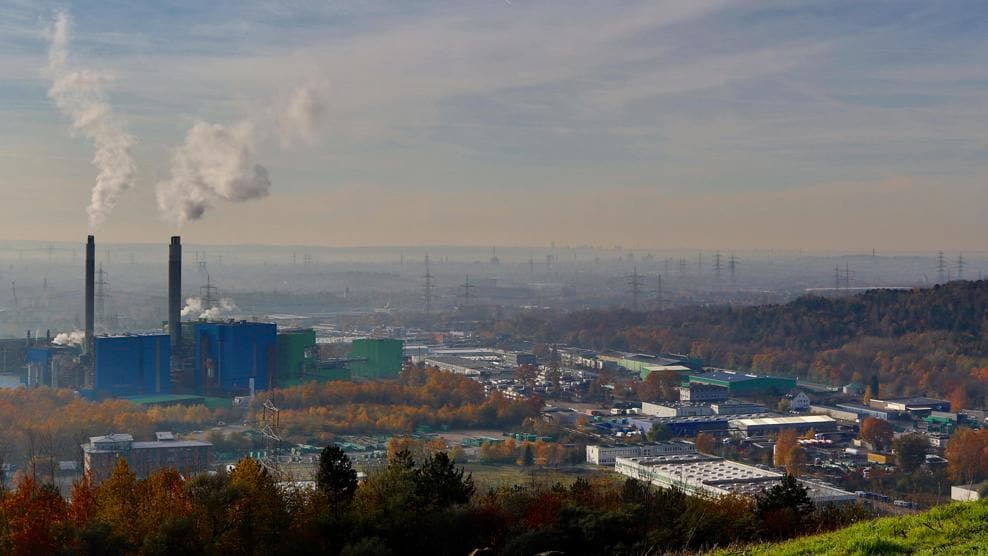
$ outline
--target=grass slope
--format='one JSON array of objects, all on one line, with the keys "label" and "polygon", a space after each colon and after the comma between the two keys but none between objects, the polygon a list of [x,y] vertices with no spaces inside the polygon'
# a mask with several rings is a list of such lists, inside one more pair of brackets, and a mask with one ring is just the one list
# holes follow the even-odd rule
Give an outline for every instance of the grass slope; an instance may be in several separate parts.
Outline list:
[{"label": "grass slope", "polygon": [[788,556],[826,554],[839,555],[957,554],[988,554],[988,499],[977,502],[957,503],[935,508],[925,513],[909,516],[891,517],[860,523],[839,531],[797,539],[777,544],[752,546],[739,550],[725,551],[720,554]]}]

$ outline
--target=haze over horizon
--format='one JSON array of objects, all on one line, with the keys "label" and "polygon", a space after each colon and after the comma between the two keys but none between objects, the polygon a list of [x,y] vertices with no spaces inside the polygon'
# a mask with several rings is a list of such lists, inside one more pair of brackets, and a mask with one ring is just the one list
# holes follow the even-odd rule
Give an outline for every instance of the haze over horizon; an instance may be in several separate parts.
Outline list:
[{"label": "haze over horizon", "polygon": [[[983,123],[988,115],[988,78],[982,61],[988,50],[982,3],[735,2],[651,2],[551,4],[514,0],[470,5],[452,2],[390,3],[176,3],[171,6],[10,1],[0,5],[0,107],[5,124],[0,131],[0,238],[77,242],[89,229],[87,209],[98,174],[91,137],[116,127],[86,128],[59,98],[59,76],[84,76],[82,100],[105,101],[121,134],[130,134],[135,171],[95,231],[101,242],[162,242],[174,232],[200,243],[327,245],[619,245],[645,248],[857,250],[985,250],[988,150]],[[61,9],[70,20],[65,69],[51,62],[54,24]]]}]

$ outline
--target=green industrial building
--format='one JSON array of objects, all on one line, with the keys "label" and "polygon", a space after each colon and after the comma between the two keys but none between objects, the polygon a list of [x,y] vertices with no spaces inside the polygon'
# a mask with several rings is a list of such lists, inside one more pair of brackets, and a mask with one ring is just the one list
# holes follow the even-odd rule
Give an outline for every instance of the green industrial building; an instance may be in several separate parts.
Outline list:
[{"label": "green industrial building", "polygon": [[311,366],[314,358],[312,353],[316,345],[315,331],[311,329],[281,331],[277,334],[276,365],[277,363],[276,381],[279,386],[284,386],[299,382],[304,378],[307,368]]},{"label": "green industrial building", "polygon": [[379,379],[384,378],[397,378],[402,367],[403,361],[403,341],[394,339],[360,339],[352,341],[350,369],[353,378]]},{"label": "green industrial building", "polygon": [[714,370],[709,370],[701,373],[689,373],[688,378],[689,383],[710,385],[727,388],[730,396],[740,396],[773,393],[781,395],[793,390],[797,384],[796,378],[748,374],[734,371]]}]

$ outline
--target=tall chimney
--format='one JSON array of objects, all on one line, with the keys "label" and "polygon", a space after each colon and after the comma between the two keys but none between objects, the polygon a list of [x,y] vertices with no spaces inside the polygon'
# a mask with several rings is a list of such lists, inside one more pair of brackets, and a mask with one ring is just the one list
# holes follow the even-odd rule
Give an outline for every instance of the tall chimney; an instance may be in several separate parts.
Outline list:
[{"label": "tall chimney", "polygon": [[180,236],[172,236],[169,251],[168,286],[168,327],[169,327],[172,369],[176,370],[180,367],[181,356],[180,352],[181,330],[181,285],[182,263]]},{"label": "tall chimney", "polygon": [[94,285],[95,263],[95,252],[94,235],[89,235],[87,239],[86,249],[85,270],[85,339],[83,349],[84,352],[92,358],[94,354]]}]

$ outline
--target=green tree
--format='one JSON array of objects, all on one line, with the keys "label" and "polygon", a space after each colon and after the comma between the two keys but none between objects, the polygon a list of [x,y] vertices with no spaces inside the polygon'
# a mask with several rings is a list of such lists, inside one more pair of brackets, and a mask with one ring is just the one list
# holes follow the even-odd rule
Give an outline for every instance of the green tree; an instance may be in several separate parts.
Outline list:
[{"label": "green tree", "polygon": [[529,467],[534,464],[534,455],[532,447],[530,443],[526,443],[524,448],[521,462],[523,466]]},{"label": "green tree", "polygon": [[673,433],[666,424],[655,422],[652,425],[646,436],[649,441],[666,441],[673,438]]},{"label": "green tree", "polygon": [[338,502],[351,502],[357,487],[357,474],[352,465],[350,458],[338,446],[328,446],[321,452],[316,480],[317,486],[330,500]]},{"label": "green tree", "polygon": [[910,433],[895,438],[892,443],[896,458],[896,462],[899,468],[904,471],[909,472],[913,471],[925,463],[925,458],[929,445],[928,437],[921,433]]},{"label": "green tree", "polygon": [[762,491],[756,498],[756,515],[763,521],[763,526],[768,534],[773,537],[782,537],[800,531],[809,515],[814,512],[814,504],[808,495],[807,488],[798,481],[795,476],[786,473],[780,483]]},{"label": "green tree", "polygon": [[[445,508],[451,505],[463,504],[469,501],[475,491],[475,486],[471,474],[464,476],[464,468],[456,466],[445,452],[438,452],[430,457],[416,470],[415,477],[417,496],[427,506],[438,508]],[[527,452],[531,457],[531,447],[529,443]]]}]

